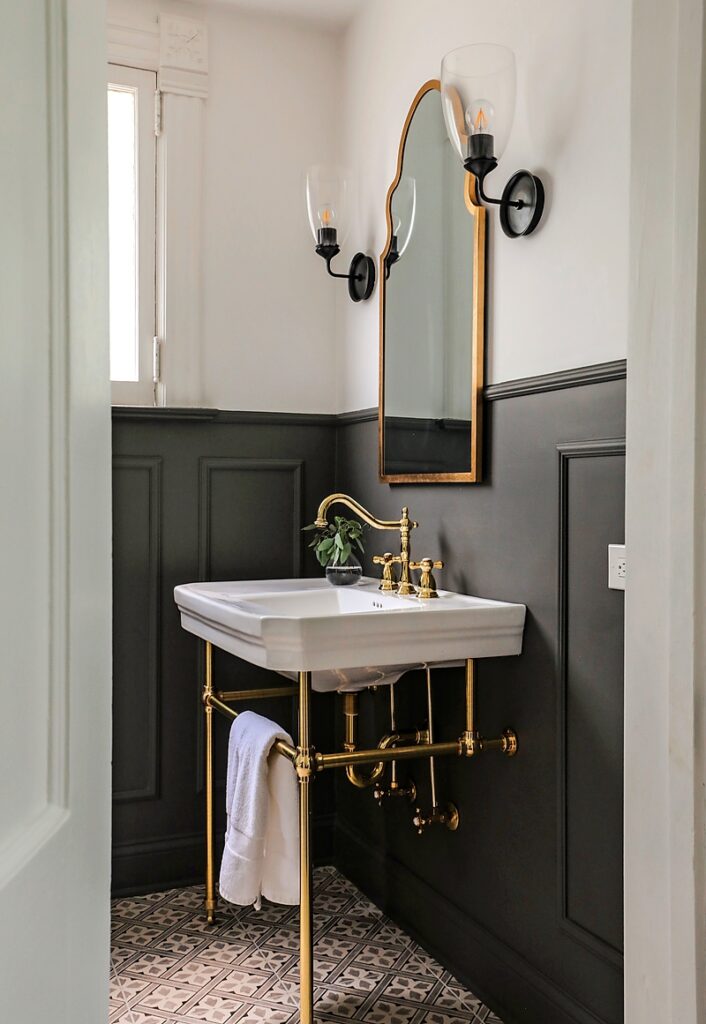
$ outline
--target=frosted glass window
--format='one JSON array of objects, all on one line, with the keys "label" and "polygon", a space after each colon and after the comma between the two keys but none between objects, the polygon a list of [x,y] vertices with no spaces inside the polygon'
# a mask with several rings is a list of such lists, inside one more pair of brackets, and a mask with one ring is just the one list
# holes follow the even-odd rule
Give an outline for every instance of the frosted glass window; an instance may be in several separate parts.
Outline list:
[{"label": "frosted glass window", "polygon": [[137,146],[137,93],[132,89],[109,87],[108,92],[109,216],[110,371],[111,381],[139,381],[139,264]]}]

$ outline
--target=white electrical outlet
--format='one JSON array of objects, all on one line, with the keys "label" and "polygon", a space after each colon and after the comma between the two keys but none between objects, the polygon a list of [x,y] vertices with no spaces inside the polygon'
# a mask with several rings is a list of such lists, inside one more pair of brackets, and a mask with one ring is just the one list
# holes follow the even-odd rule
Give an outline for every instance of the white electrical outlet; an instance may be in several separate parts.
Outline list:
[{"label": "white electrical outlet", "polygon": [[608,588],[618,590],[625,590],[627,574],[627,567],[626,550],[625,545],[611,544],[608,547]]}]

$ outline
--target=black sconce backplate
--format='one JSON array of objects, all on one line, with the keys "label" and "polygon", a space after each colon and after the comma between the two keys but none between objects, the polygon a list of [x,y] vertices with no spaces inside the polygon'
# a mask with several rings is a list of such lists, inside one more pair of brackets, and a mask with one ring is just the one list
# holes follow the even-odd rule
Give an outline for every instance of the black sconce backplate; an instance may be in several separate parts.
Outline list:
[{"label": "black sconce backplate", "polygon": [[513,238],[528,235],[534,231],[541,219],[544,207],[544,189],[540,179],[526,170],[518,170],[509,180],[503,191],[499,212],[502,229],[507,236]]},{"label": "black sconce backplate", "polygon": [[348,283],[349,297],[356,302],[368,299],[372,293],[375,282],[375,262],[371,257],[359,252],[352,259],[349,270]]}]

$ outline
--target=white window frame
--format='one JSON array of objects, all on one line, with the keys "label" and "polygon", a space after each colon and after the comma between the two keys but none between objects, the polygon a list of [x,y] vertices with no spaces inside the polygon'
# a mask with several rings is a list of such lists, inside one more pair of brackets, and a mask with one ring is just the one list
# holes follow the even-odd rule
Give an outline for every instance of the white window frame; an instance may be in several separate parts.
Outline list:
[{"label": "white window frame", "polygon": [[155,405],[155,386],[153,376],[154,339],[156,332],[156,163],[155,98],[157,87],[157,76],[155,72],[111,63],[108,67],[108,85],[133,92],[136,100],[137,197],[138,207],[137,230],[138,348],[139,381],[111,381],[111,400],[114,405]]}]

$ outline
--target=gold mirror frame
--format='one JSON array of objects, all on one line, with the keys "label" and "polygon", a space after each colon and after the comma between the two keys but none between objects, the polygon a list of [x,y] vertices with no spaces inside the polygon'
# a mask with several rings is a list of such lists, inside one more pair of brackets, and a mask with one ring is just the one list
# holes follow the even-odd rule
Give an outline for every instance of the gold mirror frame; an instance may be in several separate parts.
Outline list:
[{"label": "gold mirror frame", "polygon": [[432,91],[441,91],[439,79],[431,79],[421,86],[411,105],[404,124],[399,146],[395,177],[387,192],[386,205],[387,239],[379,261],[380,301],[379,372],[378,454],[379,460],[379,480],[390,483],[480,483],[482,478],[482,426],[485,342],[485,273],[486,251],[486,209],[478,203],[476,178],[466,171],[464,186],[466,206],[473,220],[473,272],[472,276],[473,318],[471,333],[472,356],[471,365],[471,415],[470,468],[468,472],[438,473],[387,474],[384,470],[384,405],[386,262],[392,239],[392,197],[401,179],[405,146],[413,117],[423,97]]}]

